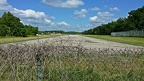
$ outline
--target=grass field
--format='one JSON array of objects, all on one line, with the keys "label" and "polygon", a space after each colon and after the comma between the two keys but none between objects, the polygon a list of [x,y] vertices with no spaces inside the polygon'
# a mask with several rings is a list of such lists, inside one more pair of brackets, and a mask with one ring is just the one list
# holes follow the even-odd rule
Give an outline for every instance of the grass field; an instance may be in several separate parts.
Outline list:
[{"label": "grass field", "polygon": [[83,35],[85,36],[95,38],[102,39],[110,41],[118,42],[128,44],[139,46],[144,46],[144,37],[116,37],[108,35]]},{"label": "grass field", "polygon": [[10,43],[17,42],[25,41],[29,40],[33,40],[37,39],[48,38],[52,36],[49,35],[38,35],[40,36],[36,36],[22,37],[0,37],[0,44]]}]

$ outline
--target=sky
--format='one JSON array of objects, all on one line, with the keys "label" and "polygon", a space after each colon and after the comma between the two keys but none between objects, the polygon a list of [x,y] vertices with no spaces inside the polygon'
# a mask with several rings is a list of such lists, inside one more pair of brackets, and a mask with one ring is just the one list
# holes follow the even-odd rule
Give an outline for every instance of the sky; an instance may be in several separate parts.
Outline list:
[{"label": "sky", "polygon": [[38,27],[40,31],[43,31],[48,30],[46,31],[55,30],[72,31],[76,31],[79,32],[83,31],[99,26],[99,25],[108,23],[112,21],[116,21],[119,17],[123,18],[128,16],[128,12],[132,11],[130,10],[135,10],[143,6],[144,6],[144,0],[0,0],[0,17],[1,17],[3,13],[9,11],[16,16],[20,18],[22,23],[26,25],[30,25]]}]

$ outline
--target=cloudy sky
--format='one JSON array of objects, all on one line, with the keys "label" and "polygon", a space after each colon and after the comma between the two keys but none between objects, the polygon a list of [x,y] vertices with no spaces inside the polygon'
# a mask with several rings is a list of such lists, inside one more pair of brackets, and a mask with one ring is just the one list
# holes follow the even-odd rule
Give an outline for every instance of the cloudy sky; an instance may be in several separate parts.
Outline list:
[{"label": "cloudy sky", "polygon": [[113,21],[121,17],[127,17],[129,12],[132,10],[134,10],[143,6],[144,6],[144,0],[0,0],[0,16],[5,12],[9,11],[15,15],[16,16],[20,18],[22,23],[27,25],[31,25],[39,27],[39,30],[55,30],[74,31],[83,31],[88,29],[93,28],[102,24],[109,23],[107,22]]}]

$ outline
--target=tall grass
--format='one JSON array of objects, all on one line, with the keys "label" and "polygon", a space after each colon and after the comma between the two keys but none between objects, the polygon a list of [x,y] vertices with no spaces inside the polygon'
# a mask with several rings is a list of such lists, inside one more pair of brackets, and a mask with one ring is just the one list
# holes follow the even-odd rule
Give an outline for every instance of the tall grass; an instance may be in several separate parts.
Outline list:
[{"label": "tall grass", "polygon": [[37,79],[37,57],[39,56],[41,59],[41,80],[44,81],[143,81],[144,79],[144,50],[143,48],[139,49],[126,49],[128,48],[122,49],[112,49],[108,48],[102,49],[98,48],[92,49],[88,49],[84,48],[80,45],[74,46],[56,45],[45,42],[46,43],[39,44],[35,44],[31,45],[27,44],[10,44],[3,46],[2,44],[0,47],[0,80],[5,81],[36,81]]}]

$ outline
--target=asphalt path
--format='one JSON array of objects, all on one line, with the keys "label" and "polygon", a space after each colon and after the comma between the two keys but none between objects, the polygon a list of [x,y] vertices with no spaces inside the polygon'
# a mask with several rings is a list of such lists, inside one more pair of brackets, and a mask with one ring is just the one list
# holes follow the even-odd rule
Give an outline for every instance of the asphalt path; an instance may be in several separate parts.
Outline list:
[{"label": "asphalt path", "polygon": [[137,46],[126,44],[116,42],[112,42],[110,41],[104,40],[93,38],[91,38],[79,35],[66,35],[64,36],[55,36],[51,38],[41,39],[34,40],[21,42],[17,43],[19,44],[46,44],[44,43],[49,44],[63,46],[81,46],[85,48],[112,48],[116,49],[129,48],[136,48],[134,49],[144,48],[144,47],[140,46]]}]

